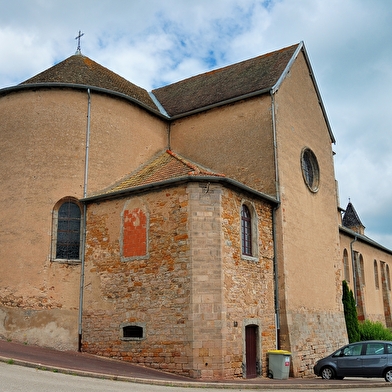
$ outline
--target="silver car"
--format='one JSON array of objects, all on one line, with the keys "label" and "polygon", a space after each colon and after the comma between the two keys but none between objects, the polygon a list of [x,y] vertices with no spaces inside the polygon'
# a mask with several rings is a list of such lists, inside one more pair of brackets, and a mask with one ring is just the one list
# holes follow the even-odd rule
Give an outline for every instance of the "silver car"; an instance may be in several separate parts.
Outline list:
[{"label": "silver car", "polygon": [[392,382],[392,342],[388,341],[362,341],[344,346],[336,351],[332,354],[316,362],[314,366],[314,373],[324,379],[342,379],[345,377],[377,377],[384,378],[388,382]]}]

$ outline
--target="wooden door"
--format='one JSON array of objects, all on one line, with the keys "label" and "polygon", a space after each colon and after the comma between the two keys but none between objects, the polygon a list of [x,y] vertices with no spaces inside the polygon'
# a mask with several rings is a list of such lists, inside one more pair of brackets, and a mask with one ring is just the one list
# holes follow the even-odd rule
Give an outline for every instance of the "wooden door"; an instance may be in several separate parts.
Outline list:
[{"label": "wooden door", "polygon": [[257,333],[258,327],[255,325],[249,325],[245,327],[246,351],[246,378],[253,378],[257,377]]}]

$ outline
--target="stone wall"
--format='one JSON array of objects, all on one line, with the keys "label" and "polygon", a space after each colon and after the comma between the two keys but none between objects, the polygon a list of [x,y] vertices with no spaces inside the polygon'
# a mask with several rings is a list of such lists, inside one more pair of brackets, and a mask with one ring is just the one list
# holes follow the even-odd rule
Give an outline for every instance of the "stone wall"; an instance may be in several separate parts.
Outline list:
[{"label": "stone wall", "polygon": [[311,312],[298,310],[297,312],[289,312],[287,316],[290,330],[290,338],[293,343],[288,349],[292,352],[292,372],[295,377],[310,377],[314,376],[313,367],[316,361],[330,354],[348,342],[346,332],[344,316],[343,312],[339,313],[327,312]]},{"label": "stone wall", "polygon": [[[266,377],[268,372],[267,363],[267,351],[276,348],[276,328],[275,324],[274,291],[273,245],[272,224],[272,207],[267,203],[256,199],[247,194],[238,194],[232,191],[227,191],[222,201],[222,224],[224,241],[223,248],[224,290],[226,309],[226,317],[227,333],[226,337],[228,352],[236,366],[232,369],[235,375],[243,375],[242,370],[246,365],[244,341],[245,328],[247,324],[255,324],[259,326],[260,332],[259,352],[260,374]],[[257,214],[258,232],[258,256],[253,259],[245,258],[241,255],[240,214],[242,202],[252,206]]]},{"label": "stone wall", "polygon": [[[190,375],[191,352],[189,343],[191,330],[189,322],[190,289],[189,243],[187,229],[188,199],[184,188],[172,189],[139,196],[134,198],[111,201],[90,205],[88,209],[88,223],[86,265],[85,298],[83,317],[83,350],[96,354],[125,360],[185,375]],[[121,243],[120,239],[123,211],[130,211],[138,208],[146,212],[149,221],[148,234],[148,256],[121,261]],[[124,339],[121,329],[123,325],[136,325],[144,327],[144,336],[140,339]]]},{"label": "stone wall", "polygon": [[[266,351],[275,348],[273,273],[273,252],[271,207],[266,203],[247,198],[248,202],[253,203],[258,217],[258,242],[260,249],[257,260],[241,259],[240,220],[240,206],[244,197],[219,185],[191,183],[190,184],[131,197],[88,205],[88,222],[84,311],[83,316],[83,350],[95,354],[117,358],[180,374],[203,379],[224,379],[244,376],[245,361],[245,327],[249,324],[259,325],[260,331],[258,356],[262,373],[266,375]],[[120,235],[124,217],[129,215],[128,211],[143,211],[146,216],[148,245],[147,254],[127,259],[121,259],[122,239]],[[121,335],[123,326],[134,326],[144,329],[141,338],[128,339]]]}]

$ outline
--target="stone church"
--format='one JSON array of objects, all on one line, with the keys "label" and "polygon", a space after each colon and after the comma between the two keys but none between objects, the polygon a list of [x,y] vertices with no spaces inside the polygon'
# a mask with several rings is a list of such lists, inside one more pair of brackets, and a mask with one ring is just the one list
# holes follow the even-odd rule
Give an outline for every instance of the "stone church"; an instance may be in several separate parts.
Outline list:
[{"label": "stone church", "polygon": [[315,361],[348,341],[341,299],[344,278],[356,293],[360,318],[380,321],[392,328],[389,269],[392,265],[392,252],[365,236],[362,223],[351,202],[344,211],[339,205],[333,158],[335,140],[303,42],[274,52],[186,79],[148,92],[97,63],[79,52],[19,85],[0,90],[1,140],[0,245],[0,337],[65,350],[76,350],[128,361],[195,378],[214,379],[267,376],[269,350],[282,349],[292,352],[291,374],[296,377],[310,376]]}]

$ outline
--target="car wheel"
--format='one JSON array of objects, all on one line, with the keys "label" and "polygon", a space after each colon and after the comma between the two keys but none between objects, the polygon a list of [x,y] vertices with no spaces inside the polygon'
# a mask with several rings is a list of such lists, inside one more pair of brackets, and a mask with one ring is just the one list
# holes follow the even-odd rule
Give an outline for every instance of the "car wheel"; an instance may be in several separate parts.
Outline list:
[{"label": "car wheel", "polygon": [[388,382],[392,382],[392,369],[387,369],[384,376],[386,381]]},{"label": "car wheel", "polygon": [[333,369],[331,367],[327,366],[321,370],[321,377],[324,379],[329,380],[335,378],[335,374]]}]

